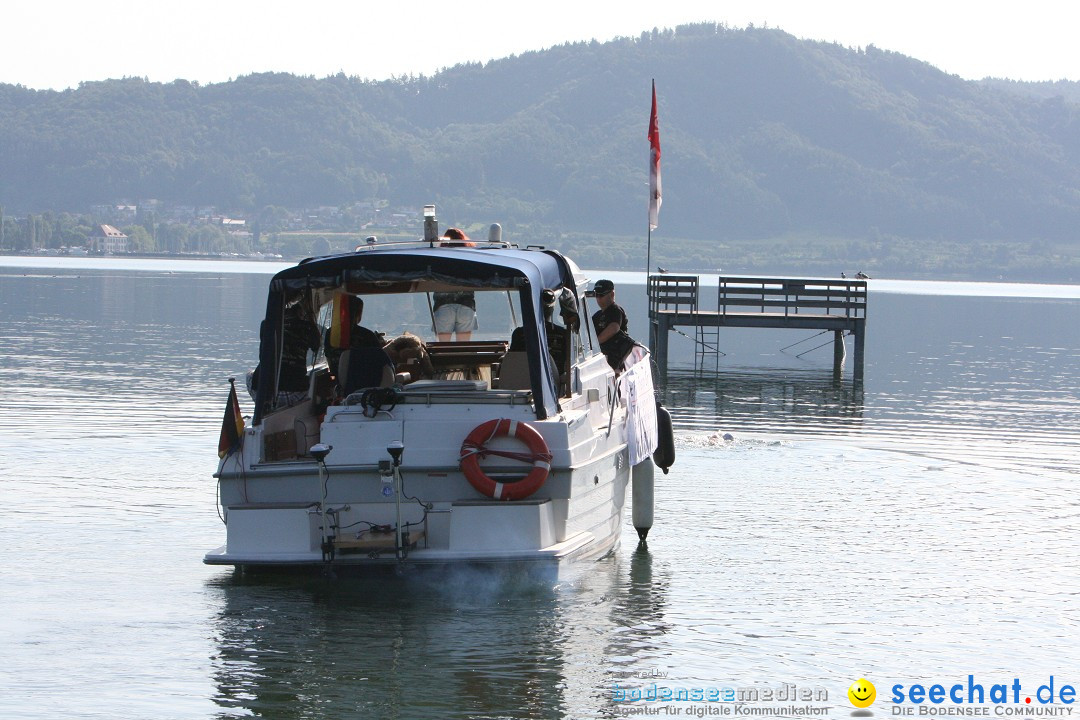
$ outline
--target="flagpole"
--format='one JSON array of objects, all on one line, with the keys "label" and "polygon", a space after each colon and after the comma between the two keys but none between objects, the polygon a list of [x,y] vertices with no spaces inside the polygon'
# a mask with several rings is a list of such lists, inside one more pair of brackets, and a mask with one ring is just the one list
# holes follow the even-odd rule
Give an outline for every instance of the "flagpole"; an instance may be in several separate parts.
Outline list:
[{"label": "flagpole", "polygon": [[646,285],[648,285],[648,280],[651,269],[651,232],[658,224],[658,214],[662,198],[660,178],[660,148],[655,81],[652,80],[652,100],[648,136],[650,147],[650,193],[648,225],[646,270]]},{"label": "flagpole", "polygon": [[646,283],[648,286],[648,279],[651,266],[651,225],[648,230],[647,253],[647,258],[645,270],[646,274]]},{"label": "flagpole", "polygon": [[[651,233],[652,229],[651,216],[651,208],[652,198],[650,197],[650,214],[647,220],[647,256],[645,269],[646,279],[646,288],[648,291],[648,282],[651,265]],[[652,114],[650,114],[650,126],[649,131],[650,151],[650,196],[652,191],[652,185],[651,178],[653,157],[652,140],[652,124],[654,119]],[[652,92],[655,103],[655,79],[652,79]]]}]

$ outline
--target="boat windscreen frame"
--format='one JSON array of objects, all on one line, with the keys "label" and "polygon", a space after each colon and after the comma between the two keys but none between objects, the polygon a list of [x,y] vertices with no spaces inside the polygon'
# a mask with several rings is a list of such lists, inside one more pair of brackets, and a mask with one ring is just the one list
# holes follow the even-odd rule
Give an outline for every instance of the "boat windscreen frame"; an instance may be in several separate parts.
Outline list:
[{"label": "boat windscreen frame", "polygon": [[540,295],[544,288],[566,287],[577,295],[573,267],[556,251],[473,248],[426,248],[405,250],[389,248],[307,260],[276,274],[270,282],[265,318],[260,328],[259,377],[252,423],[257,426],[273,408],[276,382],[262,382],[263,374],[269,380],[276,377],[281,352],[284,300],[287,291],[327,291],[338,288],[353,292],[365,285],[402,288],[407,284],[412,292],[425,292],[446,287],[483,290],[503,289],[519,291],[528,355],[540,361],[530,363],[530,382],[537,419],[542,420],[559,412],[558,391],[558,374],[546,349],[548,345]]}]

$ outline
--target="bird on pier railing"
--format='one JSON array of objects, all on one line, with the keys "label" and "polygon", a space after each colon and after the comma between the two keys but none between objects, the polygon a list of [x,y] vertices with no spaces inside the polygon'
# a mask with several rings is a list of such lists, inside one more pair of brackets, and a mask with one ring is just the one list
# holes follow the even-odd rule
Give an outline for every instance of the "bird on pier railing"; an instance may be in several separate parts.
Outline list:
[{"label": "bird on pier railing", "polygon": [[845,272],[841,272],[841,277],[842,279],[846,279],[847,277]]},{"label": "bird on pier railing", "polygon": [[660,266],[657,266],[657,270],[659,273],[664,274],[668,272],[667,269]]},{"label": "bird on pier railing", "polygon": [[870,276],[861,271],[860,271],[854,276],[858,279],[864,280],[866,279],[870,279]]}]

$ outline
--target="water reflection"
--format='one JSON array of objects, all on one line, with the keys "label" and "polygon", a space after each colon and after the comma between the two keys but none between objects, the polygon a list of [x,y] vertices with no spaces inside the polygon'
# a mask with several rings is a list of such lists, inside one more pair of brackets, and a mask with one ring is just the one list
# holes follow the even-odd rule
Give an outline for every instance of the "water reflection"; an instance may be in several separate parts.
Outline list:
[{"label": "water reflection", "polygon": [[663,402],[671,412],[676,430],[708,430],[752,427],[756,431],[782,432],[786,429],[805,432],[809,429],[850,430],[861,428],[866,396],[862,385],[834,377],[831,371],[818,368],[803,370],[781,369],[725,368],[717,374],[701,374],[683,370],[671,370],[663,390]]},{"label": "water reflection", "polygon": [[217,647],[214,676],[224,717],[250,713],[263,717],[304,718],[358,717],[429,718],[561,717],[567,680],[562,656],[563,608],[554,584],[530,576],[461,569],[453,572],[421,571],[401,576],[385,575],[329,579],[289,579],[278,576],[232,576],[211,586],[221,597],[221,609],[214,622]]},{"label": "water reflection", "polygon": [[[510,718],[613,716],[612,687],[641,682],[645,672],[664,666],[669,634],[676,624],[667,617],[671,584],[668,562],[655,559],[646,547],[631,552],[617,551],[598,561],[561,569],[558,580],[526,572],[422,569],[405,573],[323,578],[233,574],[211,581],[207,588],[218,611],[213,620],[213,679],[221,717],[249,716],[291,718],[377,717]],[[624,543],[632,542],[633,529],[624,534]]]},{"label": "water reflection", "polygon": [[611,672],[612,682],[624,683],[641,672],[640,668],[656,661],[662,644],[661,639],[673,626],[665,619],[669,582],[664,572],[654,573],[654,558],[646,545],[639,545],[630,555],[627,576],[614,589],[611,611],[612,624],[616,626],[606,650],[607,659],[614,665]]}]

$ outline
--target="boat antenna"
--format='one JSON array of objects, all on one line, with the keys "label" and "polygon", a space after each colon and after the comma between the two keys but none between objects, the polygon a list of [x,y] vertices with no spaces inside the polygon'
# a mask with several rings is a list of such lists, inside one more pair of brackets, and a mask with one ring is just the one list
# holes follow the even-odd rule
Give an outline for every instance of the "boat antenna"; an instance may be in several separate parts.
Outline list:
[{"label": "boat antenna", "polygon": [[435,213],[435,205],[431,204],[423,206],[424,230],[424,241],[430,243],[433,247],[438,238],[438,222]]}]

